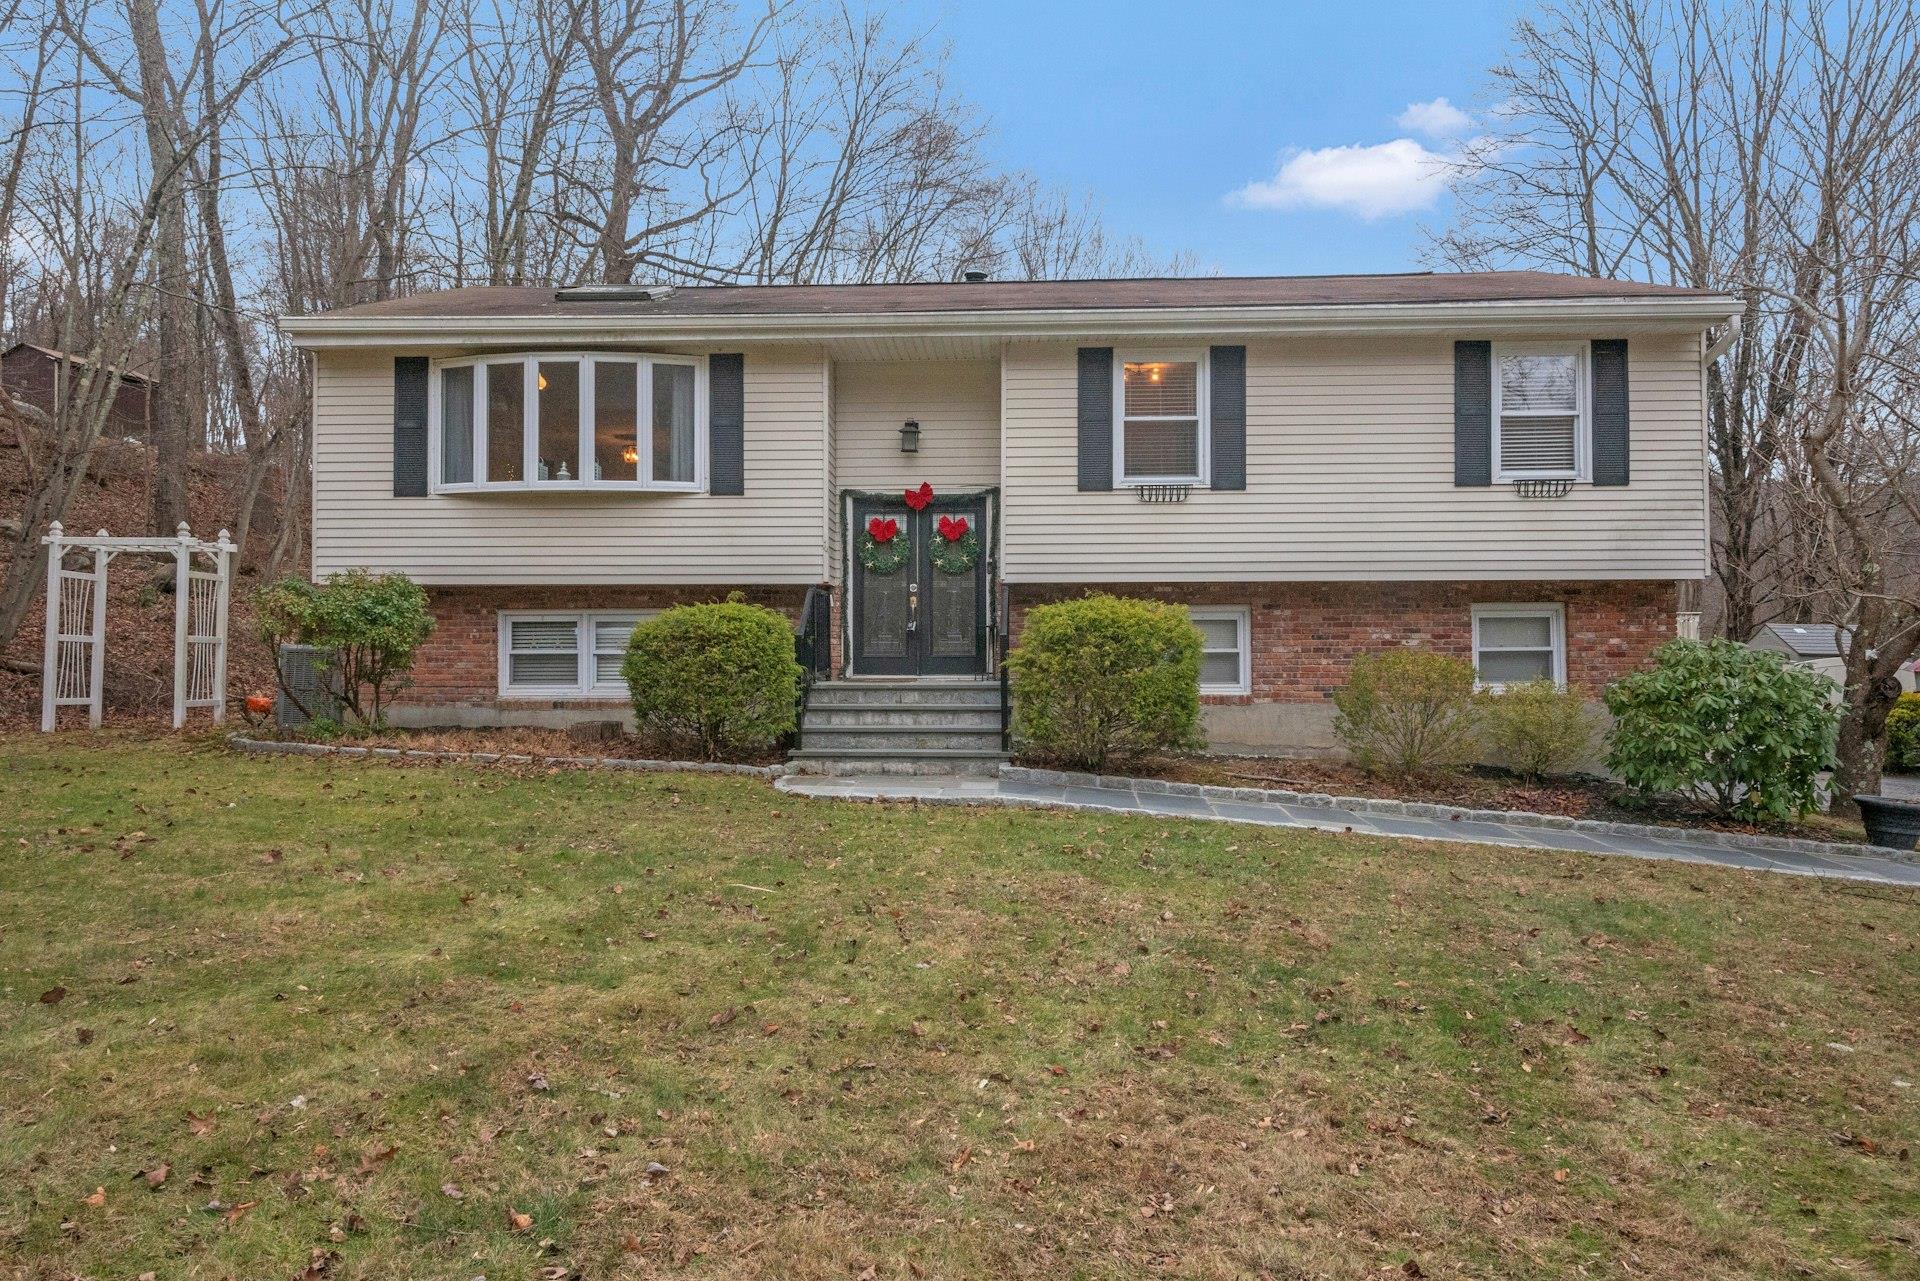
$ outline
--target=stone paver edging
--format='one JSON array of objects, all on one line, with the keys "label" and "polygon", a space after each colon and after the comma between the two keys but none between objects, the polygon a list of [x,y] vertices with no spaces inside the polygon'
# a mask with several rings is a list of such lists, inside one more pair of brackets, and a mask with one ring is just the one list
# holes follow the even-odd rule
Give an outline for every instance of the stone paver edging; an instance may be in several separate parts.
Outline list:
[{"label": "stone paver edging", "polygon": [[1874,845],[1579,818],[1522,811],[1474,809],[1444,804],[1299,792],[1290,790],[1201,785],[1153,779],[1100,775],[1005,765],[1000,776],[1011,782],[1118,790],[1142,794],[1184,795],[1244,803],[1296,805],[1358,813],[1454,822],[1494,823],[1509,828],[1531,828],[1682,842],[1753,852],[1775,852],[1821,856],[1868,857],[1916,863],[1916,852]]},{"label": "stone paver edging", "polygon": [[697,772],[778,778],[787,772],[784,765],[760,766],[714,762],[695,762],[583,756],[555,756],[526,754],[389,748],[258,739],[235,733],[227,735],[229,744],[242,751],[258,753],[351,757],[390,760],[462,762],[484,764],[535,764],[618,769],[646,772]]}]

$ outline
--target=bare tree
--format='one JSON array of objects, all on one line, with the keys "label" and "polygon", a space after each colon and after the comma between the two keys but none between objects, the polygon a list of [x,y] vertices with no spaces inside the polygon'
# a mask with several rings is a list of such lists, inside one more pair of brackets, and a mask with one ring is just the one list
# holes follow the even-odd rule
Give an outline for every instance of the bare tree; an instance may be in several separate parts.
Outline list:
[{"label": "bare tree", "polygon": [[1604,276],[1625,275],[1726,291],[1742,300],[1741,332],[1708,372],[1708,434],[1714,474],[1715,571],[1726,592],[1725,633],[1743,640],[1758,623],[1781,613],[1842,624],[1847,657],[1836,792],[1876,787],[1886,714],[1898,692],[1897,671],[1920,648],[1920,595],[1909,550],[1919,529],[1920,455],[1914,437],[1920,390],[1912,335],[1920,321],[1920,261],[1913,238],[1920,204],[1920,18],[1896,0],[1766,0],[1730,7],[1699,0],[1566,0],[1517,28],[1513,56],[1493,72],[1500,108],[1495,132],[1471,145],[1461,165],[1457,225],[1434,243],[1437,256],[1468,265],[1523,263]]},{"label": "bare tree", "polygon": [[1459,166],[1455,226],[1434,239],[1432,254],[1463,267],[1533,266],[1591,276],[1639,278],[1733,293],[1743,305],[1734,344],[1709,368],[1709,449],[1714,472],[1714,569],[1726,598],[1720,626],[1738,640],[1775,614],[1771,487],[1806,341],[1806,320],[1783,305],[1773,285],[1794,264],[1782,262],[1772,230],[1773,208],[1801,182],[1782,152],[1782,117],[1792,109],[1808,45],[1795,0],[1726,6],[1700,0],[1561,0],[1517,25],[1512,52],[1492,72],[1493,128],[1468,146]]}]

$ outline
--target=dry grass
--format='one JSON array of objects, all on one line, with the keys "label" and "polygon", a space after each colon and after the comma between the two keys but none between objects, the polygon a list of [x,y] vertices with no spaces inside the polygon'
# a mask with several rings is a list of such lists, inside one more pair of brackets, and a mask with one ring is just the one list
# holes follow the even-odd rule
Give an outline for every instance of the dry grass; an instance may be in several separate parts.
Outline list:
[{"label": "dry grass", "polygon": [[1920,895],[1703,868],[1112,817],[803,803],[749,779],[238,758],[209,743],[0,739],[0,1274],[22,1277],[795,1277],[1905,1276],[1920,1268],[1920,1194],[1909,1153],[1920,1133],[1913,1046],[1920,1041]]}]

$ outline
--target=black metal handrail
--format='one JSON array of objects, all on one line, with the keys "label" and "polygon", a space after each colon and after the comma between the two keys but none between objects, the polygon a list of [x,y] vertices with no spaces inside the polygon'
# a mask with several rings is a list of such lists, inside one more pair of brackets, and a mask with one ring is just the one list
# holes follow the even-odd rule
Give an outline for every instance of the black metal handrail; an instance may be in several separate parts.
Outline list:
[{"label": "black metal handrail", "polygon": [[995,667],[999,685],[1001,722],[1001,751],[1010,753],[1012,749],[1012,708],[1007,660],[1010,648],[1010,598],[1006,584],[1000,581],[996,586],[994,635],[995,655]]},{"label": "black metal handrail", "polygon": [[798,726],[804,717],[813,684],[817,678],[831,675],[831,586],[826,584],[810,585],[804,597],[795,636],[795,657],[802,671],[796,701],[796,741],[799,733]]}]

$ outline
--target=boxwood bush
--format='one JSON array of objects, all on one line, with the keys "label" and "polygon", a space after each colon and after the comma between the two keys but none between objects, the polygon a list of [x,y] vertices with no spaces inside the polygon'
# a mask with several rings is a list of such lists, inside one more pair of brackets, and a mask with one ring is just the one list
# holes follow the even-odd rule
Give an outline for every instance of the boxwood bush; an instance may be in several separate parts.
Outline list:
[{"label": "boxwood bush", "polygon": [[1609,736],[1608,768],[1642,794],[1676,792],[1709,806],[1718,814],[1749,819],[1785,820],[1817,806],[1816,775],[1831,763],[1837,716],[1830,700],[1832,682],[1824,676],[1786,663],[1781,656],[1718,638],[1706,643],[1683,639],[1668,643],[1655,654],[1655,666],[1617,681],[1604,694],[1616,722]]},{"label": "boxwood bush", "polygon": [[1409,648],[1357,656],[1351,665],[1347,684],[1335,692],[1335,732],[1359,766],[1371,772],[1416,776],[1459,770],[1471,761],[1478,748],[1474,666],[1465,659]]},{"label": "boxwood bush", "polygon": [[1889,713],[1886,723],[1887,735],[1885,768],[1898,773],[1920,771],[1920,693],[1902,693]]},{"label": "boxwood bush", "polygon": [[1200,637],[1184,606],[1094,593],[1082,598],[1035,607],[1027,614],[1019,642],[1008,659],[1017,737],[1033,753],[1072,767],[1097,771],[1147,752],[1198,746]]},{"label": "boxwood bush", "polygon": [[801,668],[795,659],[793,628],[784,614],[745,602],[736,595],[723,603],[676,606],[635,627],[623,666],[639,728],[710,759],[769,748],[794,729]]}]

